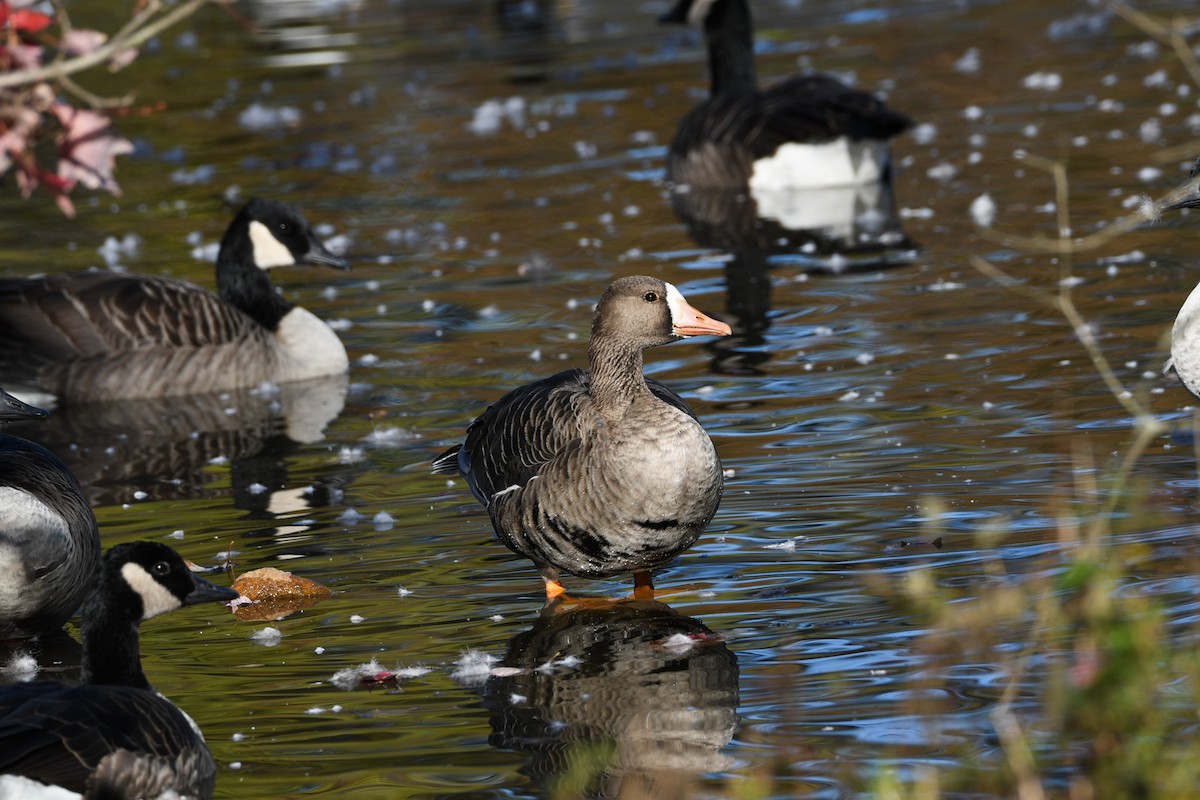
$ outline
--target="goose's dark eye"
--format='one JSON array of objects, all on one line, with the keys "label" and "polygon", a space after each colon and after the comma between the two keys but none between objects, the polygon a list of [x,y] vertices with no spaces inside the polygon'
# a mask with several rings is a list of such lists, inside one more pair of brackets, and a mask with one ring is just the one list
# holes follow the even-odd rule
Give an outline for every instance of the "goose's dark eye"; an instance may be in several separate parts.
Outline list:
[{"label": "goose's dark eye", "polygon": [[287,231],[288,227],[286,222],[282,222],[278,224],[281,231]]},{"label": "goose's dark eye", "polygon": [[649,291],[644,294],[644,299],[646,302],[653,303],[658,301],[659,297],[658,293],[653,291]]},{"label": "goose's dark eye", "polygon": [[160,561],[153,566],[152,570],[155,575],[162,576],[168,575],[171,569],[169,564],[164,561]]}]

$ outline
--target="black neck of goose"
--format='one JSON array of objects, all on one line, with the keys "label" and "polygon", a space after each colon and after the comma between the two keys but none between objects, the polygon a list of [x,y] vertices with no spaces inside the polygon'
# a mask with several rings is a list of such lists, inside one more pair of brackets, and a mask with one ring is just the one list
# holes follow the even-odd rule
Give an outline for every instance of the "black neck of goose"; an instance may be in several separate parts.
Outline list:
[{"label": "black neck of goose", "polygon": [[236,235],[232,228],[222,242],[217,261],[216,275],[219,294],[224,300],[247,314],[268,330],[275,331],[280,321],[294,306],[275,290],[266,271],[258,268],[253,260],[253,247],[247,233],[243,231]]},{"label": "black neck of goose", "polygon": [[753,47],[753,27],[751,15],[745,0],[716,0],[705,21],[705,31],[709,55],[711,95],[715,96],[724,93],[743,93],[756,91],[756,77]]},{"label": "black neck of goose", "polygon": [[649,394],[643,371],[643,351],[641,347],[629,345],[620,345],[609,339],[593,336],[589,348],[590,385],[589,392],[593,401],[603,416],[613,418],[621,416],[636,399]]},{"label": "black neck of goose", "polygon": [[104,592],[96,589],[84,604],[81,629],[83,653],[81,679],[84,684],[119,685],[147,689],[151,687],[142,669],[140,658],[140,644],[139,619],[130,619],[128,614],[121,614],[111,603],[104,599]]}]

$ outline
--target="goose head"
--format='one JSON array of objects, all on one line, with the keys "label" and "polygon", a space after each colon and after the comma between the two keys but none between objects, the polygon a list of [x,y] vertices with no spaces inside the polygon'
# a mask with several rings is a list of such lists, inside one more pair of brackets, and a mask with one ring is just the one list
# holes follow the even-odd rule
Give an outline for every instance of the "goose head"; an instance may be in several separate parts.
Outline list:
[{"label": "goose head", "polygon": [[731,328],[725,323],[712,319],[690,305],[676,287],[669,283],[650,276],[632,276],[619,279],[610,285],[598,303],[592,327],[592,341],[616,338],[639,349],[664,344],[683,338],[700,335],[731,335]]},{"label": "goose head", "polygon": [[349,269],[349,261],[331,253],[316,236],[304,216],[292,205],[272,199],[256,198],[248,202],[231,224],[221,244],[221,252],[239,252],[248,249],[253,264],[261,270],[301,264],[322,265],[340,269]]},{"label": "goose head", "polygon": [[49,412],[37,407],[29,405],[0,389],[0,422],[9,422],[38,419],[45,419],[49,417]]},{"label": "goose head", "polygon": [[184,606],[211,601],[230,601],[240,596],[235,590],[213,584],[193,574],[182,557],[168,546],[156,542],[140,541],[113,546],[105,555],[100,575],[100,594],[110,594],[114,611],[120,609],[128,619],[141,621]]}]

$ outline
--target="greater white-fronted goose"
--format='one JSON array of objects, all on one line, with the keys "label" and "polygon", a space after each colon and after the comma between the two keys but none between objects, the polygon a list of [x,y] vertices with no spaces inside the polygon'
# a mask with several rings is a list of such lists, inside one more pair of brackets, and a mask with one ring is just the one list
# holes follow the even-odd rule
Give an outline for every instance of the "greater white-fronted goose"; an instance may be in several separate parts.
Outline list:
[{"label": "greater white-fronted goose", "polygon": [[147,798],[170,797],[209,798],[215,783],[216,765],[197,725],[183,712],[151,688],[140,665],[139,622],[161,613],[198,602],[234,600],[239,593],[195,577],[177,552],[160,543],[143,541],[115,546],[108,551],[83,610],[83,685],[71,686],[51,681],[17,684],[0,688],[0,796],[29,796],[4,794],[5,787],[24,792],[29,786],[58,787],[92,798]]},{"label": "greater white-fronted goose", "polygon": [[434,460],[435,470],[462,472],[476,497],[486,506],[501,543],[533,561],[543,574],[548,599],[561,595],[560,572],[595,578],[633,572],[637,589],[652,592],[651,572],[685,550],[699,537],[717,509],[723,484],[722,469],[714,445],[685,402],[670,389],[643,376],[643,349],[693,335],[730,335],[730,327],[692,308],[673,285],[653,277],[637,276],[615,280],[600,299],[592,323],[588,370],[567,370],[509,392],[469,426],[466,441]]},{"label": "greater white-fronted goose", "polygon": [[869,93],[849,87],[829,76],[818,74],[794,77],[760,91],[757,86],[753,45],[753,24],[746,0],[681,0],[660,21],[687,23],[703,27],[708,49],[711,86],[710,98],[685,115],[668,150],[667,175],[674,183],[703,187],[745,188],[755,193],[863,185],[885,180],[889,174],[889,140],[911,126],[910,120]]},{"label": "greater white-fronted goose", "polygon": [[216,268],[218,295],[182,280],[102,271],[0,280],[0,380],[39,389],[67,402],[174,395],[216,391],[344,373],[349,368],[346,350],[334,331],[310,312],[289,302],[274,290],[267,270],[303,263],[347,268],[348,263],[327,250],[295,207],[272,199],[253,199],[234,217],[221,242]]},{"label": "greater white-fronted goose", "polygon": [[[0,433],[0,640],[26,639],[59,632],[68,618],[80,607],[100,560],[100,540],[97,521],[73,474],[57,456],[39,445],[19,437]],[[30,419],[45,419],[46,411],[27,405],[0,388],[0,423]]]}]

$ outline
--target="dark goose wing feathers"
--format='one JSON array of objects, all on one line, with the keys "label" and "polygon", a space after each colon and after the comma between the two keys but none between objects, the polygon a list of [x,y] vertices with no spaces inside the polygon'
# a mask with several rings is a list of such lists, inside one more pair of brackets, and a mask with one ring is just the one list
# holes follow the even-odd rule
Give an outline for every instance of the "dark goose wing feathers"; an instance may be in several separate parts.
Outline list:
[{"label": "dark goose wing feathers", "polygon": [[203,740],[180,710],[155,693],[132,687],[99,685],[68,687],[55,683],[42,682],[6,687],[0,707],[0,775],[9,772],[83,793],[90,775],[108,755],[124,750],[141,759],[189,765],[195,774],[176,776],[173,771],[158,775],[158,780],[169,780],[172,785],[144,787],[150,797],[172,788],[196,792],[210,790],[215,778],[215,764]]},{"label": "dark goose wing feathers", "polygon": [[845,85],[830,76],[817,74],[795,77],[758,92],[718,95],[692,110],[681,123],[671,149],[675,153],[683,153],[707,143],[723,146],[747,148],[753,161],[770,155],[787,142],[819,144],[844,136],[854,140],[870,139],[887,140],[906,130],[912,124],[908,117],[889,108],[874,95]]},{"label": "dark goose wing feathers", "polygon": [[[456,460],[458,469],[466,478],[473,493],[480,502],[487,506],[494,494],[514,485],[524,485],[555,457],[579,439],[578,418],[579,403],[587,398],[589,375],[585,370],[574,369],[561,372],[511,391],[492,406],[468,428],[466,440],[460,447],[449,450],[435,461],[435,468],[445,472]],[[648,387],[657,398],[695,418],[687,404],[671,390],[657,381],[647,380]]]},{"label": "dark goose wing feathers", "polygon": [[258,327],[252,319],[211,292],[180,280],[105,272],[60,274],[37,279],[0,280],[0,341],[7,343],[0,355],[0,368],[6,375],[29,379],[45,364],[100,358],[113,352],[156,347],[200,347],[236,341]]}]

